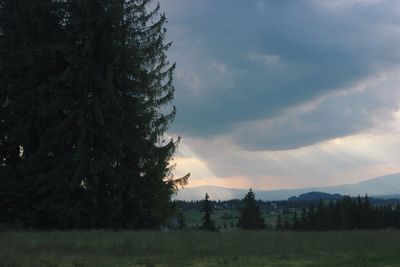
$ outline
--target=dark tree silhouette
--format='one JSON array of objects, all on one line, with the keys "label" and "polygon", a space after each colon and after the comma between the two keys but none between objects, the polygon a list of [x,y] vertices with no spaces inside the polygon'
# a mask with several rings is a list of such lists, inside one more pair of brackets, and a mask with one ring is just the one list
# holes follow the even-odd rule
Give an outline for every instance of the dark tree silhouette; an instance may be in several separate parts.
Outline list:
[{"label": "dark tree silhouette", "polygon": [[175,115],[175,108],[170,106],[174,93],[172,78],[175,65],[168,62],[166,52],[171,44],[165,41],[165,15],[159,13],[160,5],[152,5],[150,0],[87,0],[83,1],[73,0],[58,1],[0,0],[0,7],[0,181],[0,222],[15,223],[37,228],[159,228],[161,224],[166,223],[173,210],[171,199],[178,184],[185,184],[188,176],[175,180],[171,172],[170,160],[178,141],[163,139],[164,135]]},{"label": "dark tree silhouette", "polygon": [[399,204],[395,205],[391,204],[372,207],[368,196],[361,198],[359,195],[356,199],[352,199],[350,196],[346,196],[334,203],[332,201],[327,205],[320,201],[317,208],[315,209],[312,203],[308,209],[304,208],[301,213],[300,221],[298,221],[296,212],[293,216],[291,227],[292,230],[308,231],[339,230],[371,229],[400,228],[400,213]]},{"label": "dark tree silhouette", "polygon": [[238,227],[242,229],[249,230],[254,230],[263,229],[266,227],[261,211],[256,202],[254,193],[251,188],[248,193],[246,195],[243,200],[243,205],[240,210],[240,215],[238,223]]},{"label": "dark tree silhouette", "polygon": [[281,214],[279,214],[277,219],[275,229],[278,230],[283,230],[283,225],[282,221]]},{"label": "dark tree silhouette", "polygon": [[177,217],[177,225],[179,230],[183,230],[187,228],[186,219],[185,221],[184,213],[182,212],[180,212]]},{"label": "dark tree silhouette", "polygon": [[201,210],[204,214],[201,220],[202,221],[202,225],[200,227],[201,230],[214,231],[216,231],[215,223],[214,222],[211,217],[211,216],[213,212],[212,206],[209,200],[209,196],[208,193],[206,193],[205,198],[203,202],[203,206]]}]

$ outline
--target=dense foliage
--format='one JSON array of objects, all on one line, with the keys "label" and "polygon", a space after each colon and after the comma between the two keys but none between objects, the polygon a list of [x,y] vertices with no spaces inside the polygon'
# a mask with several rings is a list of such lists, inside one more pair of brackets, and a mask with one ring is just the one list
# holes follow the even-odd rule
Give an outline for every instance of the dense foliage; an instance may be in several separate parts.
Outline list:
[{"label": "dense foliage", "polygon": [[264,229],[266,226],[260,209],[256,202],[254,192],[250,189],[248,193],[245,196],[243,200],[242,206],[240,209],[240,216],[238,222],[238,227],[242,229],[249,230],[253,230]]},{"label": "dense foliage", "polygon": [[368,196],[363,198],[359,197],[355,199],[349,197],[345,197],[335,202],[323,203],[321,200],[316,208],[312,203],[308,209],[303,208],[300,214],[295,213],[292,218],[291,222],[283,221],[279,218],[277,222],[277,229],[297,230],[304,231],[308,231],[339,230],[372,229],[400,228],[400,204],[394,205],[389,205],[375,206],[371,205]]},{"label": "dense foliage", "polygon": [[187,176],[174,181],[169,163],[177,143],[172,140],[166,142],[163,137],[175,114],[175,108],[168,108],[174,94],[172,76],[175,65],[168,62],[166,52],[171,44],[165,42],[165,16],[159,13],[159,6],[151,5],[150,0],[68,0],[62,1],[0,0],[0,211],[0,223],[8,223],[37,228],[157,228],[167,220],[173,208],[170,198],[176,189],[176,183],[186,183]]}]

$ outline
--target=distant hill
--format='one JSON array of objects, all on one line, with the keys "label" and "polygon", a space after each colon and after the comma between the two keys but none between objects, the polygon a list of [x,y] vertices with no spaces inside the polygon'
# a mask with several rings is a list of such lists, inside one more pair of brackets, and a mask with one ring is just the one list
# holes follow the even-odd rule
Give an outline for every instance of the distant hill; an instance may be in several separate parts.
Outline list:
[{"label": "distant hill", "polygon": [[[395,173],[395,174],[379,177],[369,180],[353,184],[347,184],[334,186],[293,189],[267,190],[254,190],[257,199],[260,199],[265,201],[272,200],[287,200],[289,197],[296,196],[310,192],[323,192],[331,194],[336,194],[356,196],[359,194],[361,195],[378,196],[381,198],[391,197],[400,195],[400,173]],[[185,200],[199,200],[203,199],[207,192],[212,200],[242,199],[248,190],[249,189],[236,189],[214,186],[203,186],[199,187],[179,189],[176,199]]]},{"label": "distant hill", "polygon": [[288,199],[288,201],[309,201],[328,200],[337,200],[343,198],[343,196],[339,194],[332,194],[321,192],[317,192],[313,191],[315,192],[310,192],[303,194],[298,195],[300,196],[293,196]]}]

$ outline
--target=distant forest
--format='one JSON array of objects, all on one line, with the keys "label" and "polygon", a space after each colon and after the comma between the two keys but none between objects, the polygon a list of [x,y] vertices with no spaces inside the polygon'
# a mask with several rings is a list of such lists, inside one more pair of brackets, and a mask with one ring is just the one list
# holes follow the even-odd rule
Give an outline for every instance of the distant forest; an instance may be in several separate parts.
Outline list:
[{"label": "distant forest", "polygon": [[[263,214],[276,215],[277,219],[273,225],[265,225],[266,228],[284,231],[313,231],[348,230],[400,228],[400,200],[396,199],[389,199],[389,200],[365,197],[359,197],[341,196],[339,199],[333,200],[293,201],[269,201],[253,200]],[[233,200],[217,201],[209,201],[214,210],[219,211],[235,210],[240,211],[244,205],[244,200],[234,199]],[[191,210],[202,210],[205,201],[175,201],[183,214]]]}]

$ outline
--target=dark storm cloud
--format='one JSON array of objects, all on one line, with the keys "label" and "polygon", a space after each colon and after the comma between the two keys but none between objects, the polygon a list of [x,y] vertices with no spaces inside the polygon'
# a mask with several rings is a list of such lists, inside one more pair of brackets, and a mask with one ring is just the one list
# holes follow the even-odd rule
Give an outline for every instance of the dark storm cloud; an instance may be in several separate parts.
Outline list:
[{"label": "dark storm cloud", "polygon": [[[180,134],[207,138],[214,135],[229,134],[245,122],[278,118],[288,109],[349,86],[383,69],[393,67],[399,63],[400,48],[399,7],[398,1],[375,1],[361,2],[339,9],[332,9],[319,5],[317,1],[239,1],[223,0],[215,1],[193,0],[169,0],[162,3],[169,19],[169,36],[175,43],[171,51],[171,56],[178,64],[176,84],[176,103],[179,113],[172,129]],[[312,113],[296,117],[297,125],[292,116],[285,122],[299,133],[295,136],[291,135],[284,138],[286,134],[283,128],[259,125],[253,129],[244,129],[247,141],[237,135],[234,139],[248,147],[258,145],[267,149],[284,149],[293,148],[360,131],[372,126],[369,120],[355,121],[345,119],[350,117],[363,118],[355,111],[336,121],[340,123],[326,127],[320,118],[326,112],[335,112],[337,102],[332,102],[330,106],[323,107]],[[368,105],[371,98],[352,99],[358,101],[358,105]],[[270,137],[264,139],[265,145],[258,143],[264,133]],[[270,143],[275,143],[277,147],[270,147]],[[317,123],[322,127],[311,127]],[[251,145],[248,140],[256,140]]]},{"label": "dark storm cloud", "polygon": [[339,95],[328,96],[321,100],[315,102],[311,110],[301,111],[301,110],[290,112],[282,116],[259,122],[250,122],[236,128],[231,134],[234,140],[244,148],[251,150],[281,150],[294,149],[310,145],[327,140],[363,132],[369,129],[376,128],[387,131],[388,124],[394,121],[393,113],[400,108],[400,95],[398,87],[399,79],[394,77],[381,81],[377,81],[372,85],[368,85],[368,88],[358,91],[349,92]]}]

